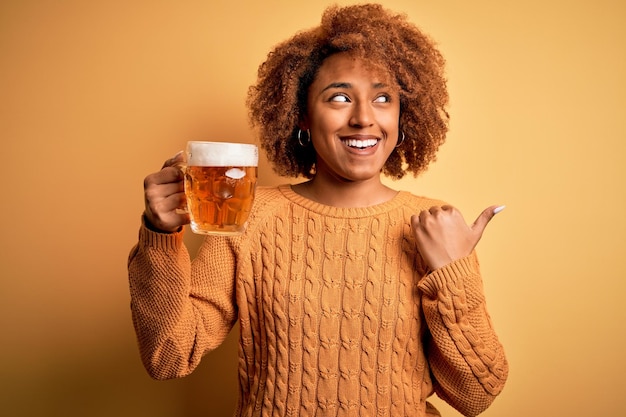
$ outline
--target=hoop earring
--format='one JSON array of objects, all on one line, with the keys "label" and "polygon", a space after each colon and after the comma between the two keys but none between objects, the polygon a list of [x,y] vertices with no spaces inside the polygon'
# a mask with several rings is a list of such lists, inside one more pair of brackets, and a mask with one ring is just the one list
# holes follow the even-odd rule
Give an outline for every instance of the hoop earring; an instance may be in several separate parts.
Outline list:
[{"label": "hoop earring", "polygon": [[308,129],[306,130],[307,134],[307,137],[304,143],[302,140],[302,130],[300,129],[298,129],[297,136],[298,143],[303,147],[307,147],[310,143],[311,141],[311,137],[310,130]]},{"label": "hoop earring", "polygon": [[403,131],[401,131],[401,138],[397,144],[396,144],[395,148],[396,148],[400,147],[403,143],[405,139],[405,135]]}]

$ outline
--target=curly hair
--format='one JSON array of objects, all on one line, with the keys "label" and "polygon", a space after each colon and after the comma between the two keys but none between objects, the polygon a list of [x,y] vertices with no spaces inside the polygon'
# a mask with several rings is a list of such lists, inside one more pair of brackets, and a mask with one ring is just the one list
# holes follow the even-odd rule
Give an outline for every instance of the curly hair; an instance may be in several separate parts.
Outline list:
[{"label": "curly hair", "polygon": [[400,129],[405,135],[405,141],[393,151],[383,167],[383,174],[394,179],[402,178],[408,171],[417,177],[436,157],[436,152],[445,140],[449,118],[447,111],[448,97],[444,72],[445,60],[431,39],[408,21],[404,15],[391,13],[377,3],[342,7],[331,6],[323,14],[320,26],[297,34],[290,39],[276,46],[259,68],[257,83],[249,88],[247,102],[251,126],[259,128],[260,143],[277,173],[283,176],[313,178],[316,156],[312,146],[302,147],[297,137],[299,124],[307,110],[307,92],[324,60],[334,53],[347,52],[377,68],[381,68],[395,80],[400,91]]}]

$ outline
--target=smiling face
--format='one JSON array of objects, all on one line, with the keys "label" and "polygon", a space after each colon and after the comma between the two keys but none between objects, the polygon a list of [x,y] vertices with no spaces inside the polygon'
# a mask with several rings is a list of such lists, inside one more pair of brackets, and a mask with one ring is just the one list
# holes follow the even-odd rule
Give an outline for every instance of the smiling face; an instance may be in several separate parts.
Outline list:
[{"label": "smiling face", "polygon": [[345,53],[339,53],[329,57],[324,61],[308,91],[307,112],[302,128],[310,130],[312,142],[316,152],[316,177],[323,177],[328,180],[346,182],[380,181],[380,173],[387,159],[397,144],[399,131],[400,103],[398,88],[390,84],[388,78],[380,75],[362,62]]}]

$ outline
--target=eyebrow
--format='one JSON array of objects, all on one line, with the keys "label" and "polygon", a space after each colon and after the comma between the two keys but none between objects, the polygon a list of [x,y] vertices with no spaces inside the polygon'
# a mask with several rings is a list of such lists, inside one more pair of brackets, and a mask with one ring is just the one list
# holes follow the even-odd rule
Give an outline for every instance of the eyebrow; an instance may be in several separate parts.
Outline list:
[{"label": "eyebrow", "polygon": [[[352,88],[352,84],[351,83],[343,82],[334,82],[325,87],[322,91],[322,92],[330,89],[347,89]],[[375,83],[371,86],[376,89],[379,89],[387,87],[387,85],[383,83]]]}]

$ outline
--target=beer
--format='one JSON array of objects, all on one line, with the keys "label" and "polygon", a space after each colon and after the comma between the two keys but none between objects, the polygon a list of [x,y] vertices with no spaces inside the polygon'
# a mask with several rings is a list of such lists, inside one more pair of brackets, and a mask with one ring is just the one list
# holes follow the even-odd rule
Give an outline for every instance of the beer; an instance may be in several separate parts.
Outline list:
[{"label": "beer", "polygon": [[195,233],[206,234],[233,235],[243,232],[253,203],[257,177],[258,149],[253,145],[220,143],[222,142],[189,142],[187,149],[187,166],[185,170],[185,192],[187,200],[187,209],[191,218],[191,228]]}]

